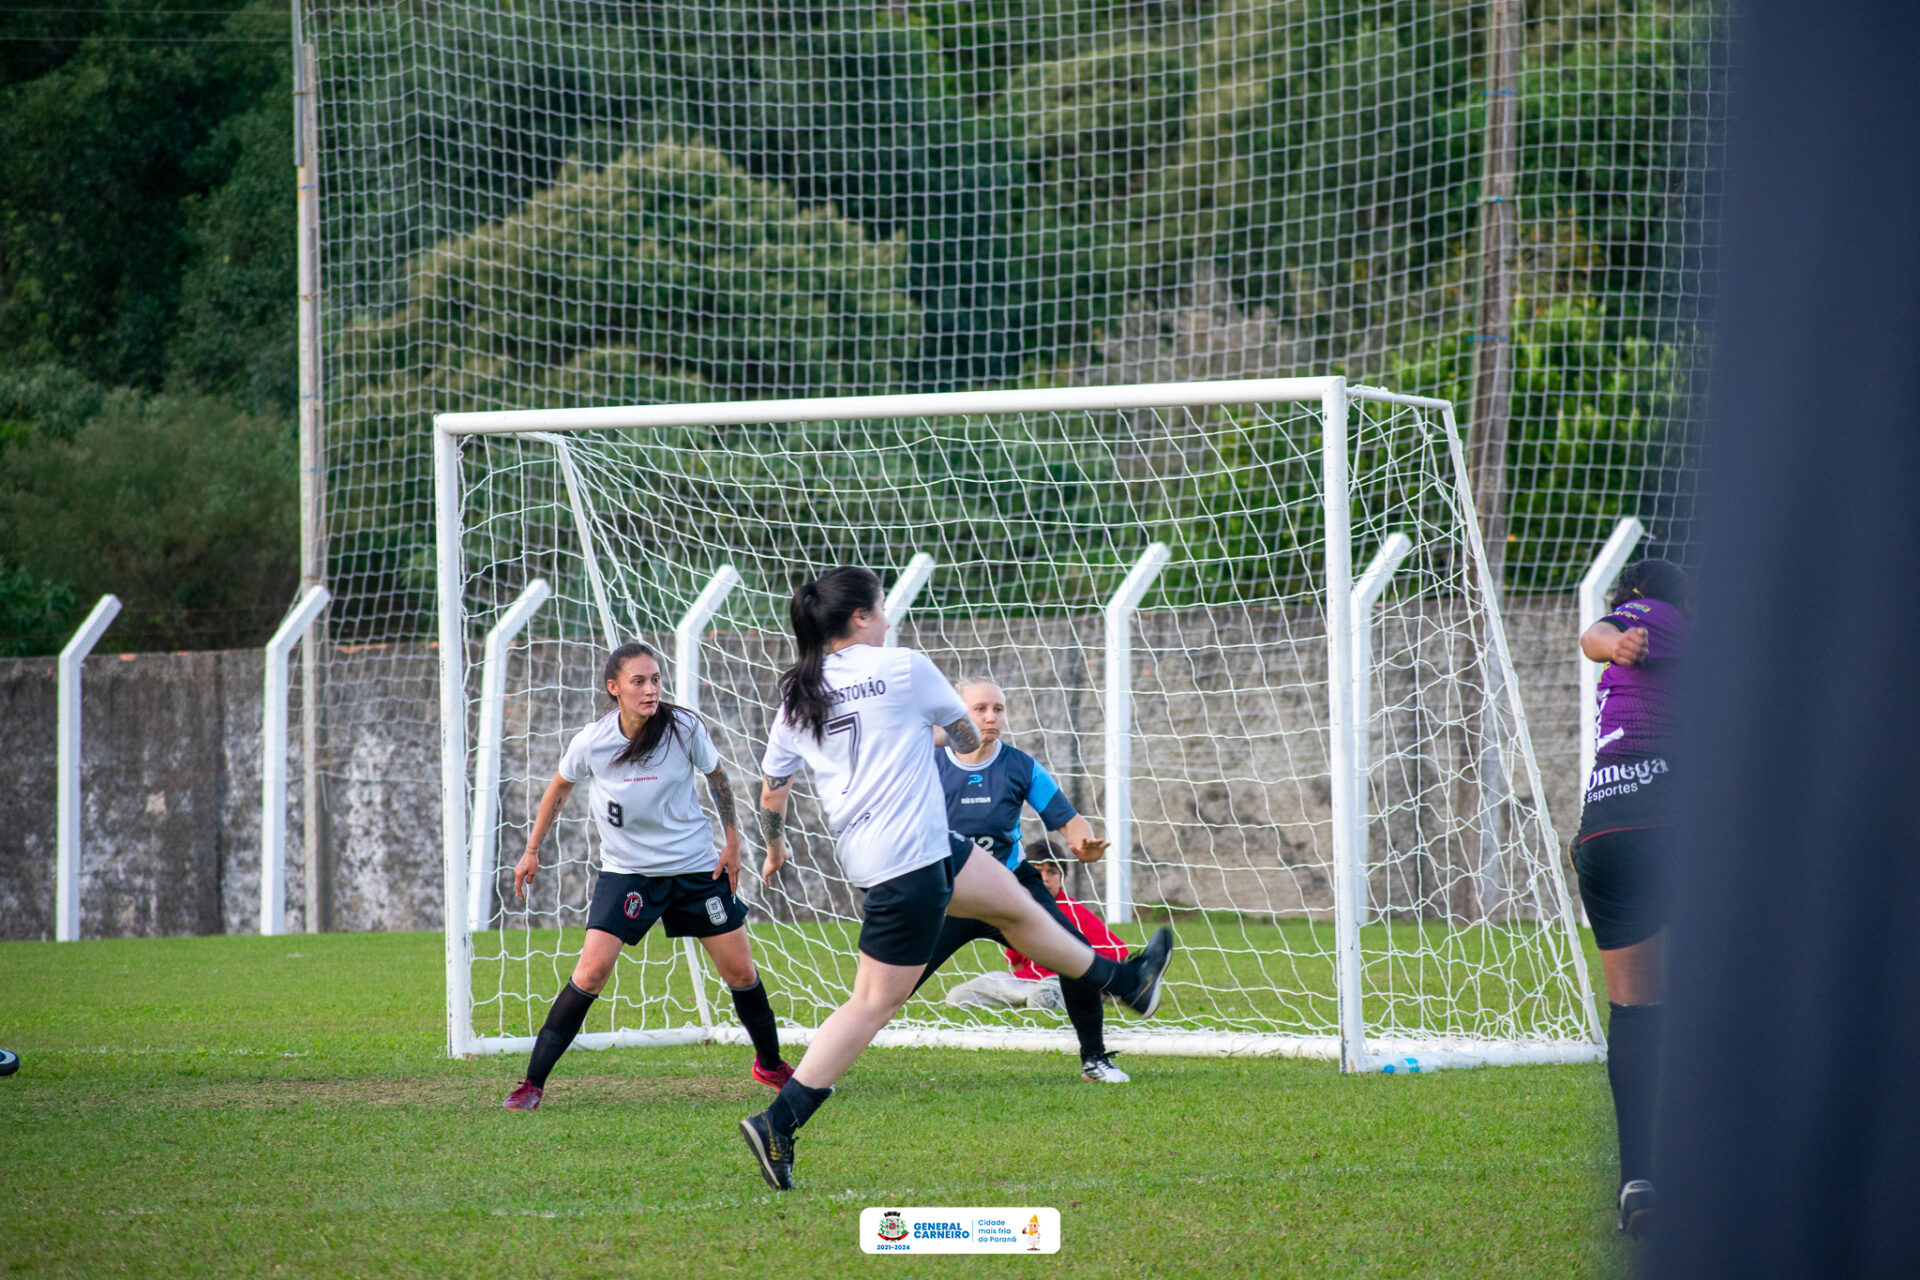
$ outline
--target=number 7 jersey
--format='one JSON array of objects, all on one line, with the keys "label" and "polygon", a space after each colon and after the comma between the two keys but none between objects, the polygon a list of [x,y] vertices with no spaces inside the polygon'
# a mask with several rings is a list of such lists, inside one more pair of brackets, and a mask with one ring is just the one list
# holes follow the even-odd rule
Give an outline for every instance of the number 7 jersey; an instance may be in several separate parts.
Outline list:
[{"label": "number 7 jersey", "polygon": [[761,765],[765,777],[792,776],[803,763],[812,771],[816,795],[825,808],[843,871],[856,887],[867,888],[946,858],[950,851],[946,803],[930,745],[929,728],[966,718],[966,708],[948,680],[928,658],[914,650],[855,644],[827,655],[823,667],[832,709],[820,739],[777,713]]}]

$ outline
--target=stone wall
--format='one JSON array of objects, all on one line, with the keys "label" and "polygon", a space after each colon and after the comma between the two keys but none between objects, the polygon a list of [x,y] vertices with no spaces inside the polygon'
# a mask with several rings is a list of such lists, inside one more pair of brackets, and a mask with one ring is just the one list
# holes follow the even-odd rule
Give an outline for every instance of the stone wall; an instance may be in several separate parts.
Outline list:
[{"label": "stone wall", "polygon": [[[1135,900],[1289,915],[1324,912],[1331,900],[1323,640],[1311,618],[1245,610],[1237,614],[1144,613],[1135,642]],[[258,925],[261,654],[95,655],[84,675],[82,936],[252,932]],[[326,746],[325,837],[333,869],[333,928],[356,930],[437,928],[442,923],[436,657],[431,646],[373,646],[332,654],[326,695],[332,707],[368,703],[341,721],[374,727]],[[1444,897],[1449,910],[1472,912],[1491,902],[1499,872],[1479,865],[1472,824],[1441,818],[1473,807],[1458,729],[1474,706],[1435,707],[1432,679],[1460,657],[1431,612],[1386,618],[1379,643],[1389,667],[1376,694],[1372,896],[1376,907],[1416,912]],[[1097,820],[1104,807],[1100,627],[1097,617],[908,622],[900,639],[928,651],[950,674],[991,674],[1010,692],[1011,740],[1044,761],[1075,805]],[[56,671],[51,658],[0,662],[0,938],[48,938],[54,930]],[[570,734],[605,706],[588,692],[602,656],[592,645],[541,643],[517,651],[509,684],[501,865],[518,856],[530,812]],[[1563,846],[1577,819],[1574,606],[1555,598],[1511,604],[1507,623],[1549,806]],[[785,639],[761,633],[720,633],[704,648],[703,710],[748,807]],[[796,865],[762,909],[786,919],[853,909],[816,814],[799,805]],[[574,865],[542,879],[532,904],[536,922],[581,921],[559,903],[582,904],[591,839],[578,802],[555,845]],[[288,929],[305,928],[298,731],[289,765]],[[1075,893],[1097,899],[1104,879],[1076,870]],[[1508,761],[1520,793],[1530,793],[1517,759]]]}]

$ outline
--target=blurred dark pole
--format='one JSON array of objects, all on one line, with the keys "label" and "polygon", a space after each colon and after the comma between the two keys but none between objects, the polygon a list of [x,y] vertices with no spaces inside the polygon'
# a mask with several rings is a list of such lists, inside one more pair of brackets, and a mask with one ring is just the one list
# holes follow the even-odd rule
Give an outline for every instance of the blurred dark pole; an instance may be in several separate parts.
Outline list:
[{"label": "blurred dark pole", "polygon": [[1680,858],[1657,1184],[1662,1200],[1651,1271],[1672,1279],[1920,1276],[1920,72],[1920,6],[1909,0],[1816,4],[1758,0],[1736,5],[1728,160],[1705,484],[1706,505],[1686,752],[1693,790]]}]

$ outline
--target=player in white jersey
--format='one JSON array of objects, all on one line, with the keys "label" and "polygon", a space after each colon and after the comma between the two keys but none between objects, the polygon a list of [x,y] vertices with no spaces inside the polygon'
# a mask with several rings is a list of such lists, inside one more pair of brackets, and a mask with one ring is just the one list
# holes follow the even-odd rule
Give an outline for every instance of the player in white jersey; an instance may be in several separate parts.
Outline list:
[{"label": "player in white jersey", "polygon": [[842,566],[795,590],[789,610],[799,656],[781,676],[782,701],[764,754],[760,820],[768,850],[762,874],[769,884],[787,857],[782,834],[793,777],[803,763],[811,769],[847,878],[866,891],[855,981],[850,998],[823,1022],[798,1066],[768,1110],[742,1120],[740,1128],[770,1187],[790,1189],[795,1134],[832,1092],[833,1085],[907,1001],[934,951],[946,912],[989,923],[1023,953],[1061,974],[1086,980],[1142,1016],[1151,1016],[1158,1004],[1173,934],[1162,927],[1136,958],[1116,964],[1053,920],[997,858],[972,856],[973,842],[952,835],[927,730],[938,725],[963,754],[980,746],[979,732],[947,678],[922,653],[883,646],[887,632],[879,580],[865,569]]},{"label": "player in white jersey", "polygon": [[[573,738],[543,796],[525,853],[515,868],[515,893],[523,899],[539,868],[538,849],[576,784],[586,782],[601,845],[601,869],[588,914],[586,940],[571,979],[556,998],[533,1049],[527,1075],[502,1104],[510,1110],[537,1110],[551,1069],[578,1033],[588,1011],[611,974],[623,945],[637,945],[656,921],[664,921],[668,937],[698,937],[732,993],[737,1012],[755,1047],[753,1078],[778,1089],[793,1073],[781,1059],[774,1015],[750,953],[743,905],[734,897],[740,864],[740,841],[732,789],[708,731],[698,717],[663,700],[659,657],[649,646],[634,641],[613,651],[604,667],[603,686],[617,706]],[[709,821],[698,799],[697,777],[705,775],[724,831],[724,849],[715,853]]]}]

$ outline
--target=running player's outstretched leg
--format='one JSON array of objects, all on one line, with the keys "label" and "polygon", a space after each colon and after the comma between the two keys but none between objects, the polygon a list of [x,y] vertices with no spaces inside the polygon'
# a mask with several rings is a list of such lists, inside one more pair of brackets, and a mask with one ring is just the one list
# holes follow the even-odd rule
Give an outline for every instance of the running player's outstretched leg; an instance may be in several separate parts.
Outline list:
[{"label": "running player's outstretched leg", "polygon": [[576,1037],[594,1001],[607,982],[624,943],[621,938],[611,933],[590,928],[572,977],[559,993],[535,1042],[525,1077],[510,1093],[501,1105],[510,1110],[531,1111],[539,1108],[551,1070]]},{"label": "running player's outstretched leg", "polygon": [[776,1021],[762,980],[752,960],[746,930],[741,928],[724,934],[700,939],[719,975],[728,986],[739,1020],[751,1039],[755,1052],[755,1060],[751,1070],[753,1078],[776,1089],[781,1088],[793,1074],[793,1068],[782,1060]]},{"label": "running player's outstretched leg", "polygon": [[1157,930],[1138,956],[1120,963],[1097,954],[1086,942],[1060,924],[1032,898],[1007,868],[989,857],[969,857],[956,877],[948,913],[986,922],[996,927],[1015,949],[1065,977],[1081,979],[1143,1017],[1152,1016],[1159,1004],[1164,972],[1174,944],[1173,932],[1164,926]]}]

